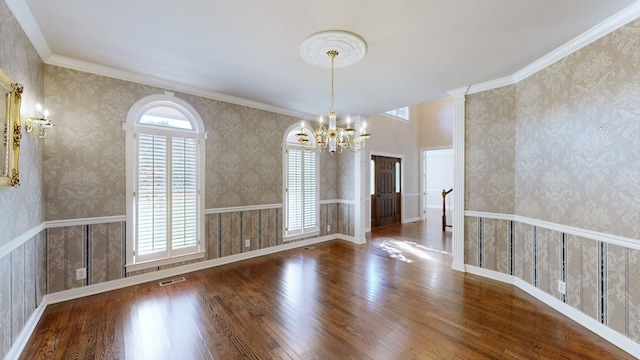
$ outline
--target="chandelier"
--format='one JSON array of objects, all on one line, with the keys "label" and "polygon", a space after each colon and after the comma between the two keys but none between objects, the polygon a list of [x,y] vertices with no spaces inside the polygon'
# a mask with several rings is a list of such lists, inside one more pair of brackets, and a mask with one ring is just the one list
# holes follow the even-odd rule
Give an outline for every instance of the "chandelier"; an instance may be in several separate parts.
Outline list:
[{"label": "chandelier", "polygon": [[313,35],[304,42],[301,48],[301,54],[306,61],[315,65],[321,65],[317,58],[309,54],[313,51],[335,45],[337,48],[329,48],[325,55],[330,58],[331,68],[331,105],[328,117],[328,127],[324,125],[323,117],[319,121],[319,127],[310,134],[304,130],[304,122],[302,123],[300,132],[296,134],[299,143],[305,151],[318,151],[323,154],[327,149],[331,153],[341,153],[345,148],[355,152],[365,149],[366,141],[372,136],[367,133],[364,124],[361,128],[359,133],[350,126],[350,120],[347,116],[346,127],[337,127],[336,122],[337,115],[334,109],[334,71],[336,58],[342,51],[347,52],[347,59],[341,66],[349,65],[360,60],[366,51],[366,45],[360,37],[351,33],[339,31],[328,31]]}]

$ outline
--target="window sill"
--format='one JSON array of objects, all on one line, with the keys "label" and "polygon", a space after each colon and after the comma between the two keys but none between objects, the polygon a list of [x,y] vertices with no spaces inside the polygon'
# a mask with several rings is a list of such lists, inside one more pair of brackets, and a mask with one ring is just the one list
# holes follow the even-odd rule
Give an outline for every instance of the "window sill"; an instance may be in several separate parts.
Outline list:
[{"label": "window sill", "polygon": [[287,242],[309,238],[316,237],[320,235],[320,230],[312,232],[298,235],[294,235],[289,237],[285,237],[283,238],[283,242]]},{"label": "window sill", "polygon": [[137,271],[167,265],[198,259],[205,258],[206,252],[204,251],[189,254],[181,255],[173,257],[154,260],[132,264],[125,265],[126,271],[129,272]]}]

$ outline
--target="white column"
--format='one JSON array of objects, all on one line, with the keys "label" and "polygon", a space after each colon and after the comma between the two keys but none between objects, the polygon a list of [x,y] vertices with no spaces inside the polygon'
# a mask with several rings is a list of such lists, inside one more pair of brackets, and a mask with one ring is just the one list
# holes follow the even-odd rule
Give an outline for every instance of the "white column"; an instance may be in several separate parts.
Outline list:
[{"label": "white column", "polygon": [[454,98],[453,121],[453,139],[454,161],[454,183],[453,190],[455,195],[453,204],[452,243],[452,252],[453,256],[452,269],[465,272],[464,255],[464,238],[465,234],[464,223],[464,190],[465,178],[464,174],[465,162],[465,103],[468,86],[448,92]]},{"label": "white column", "polygon": [[[367,151],[365,148],[364,150],[354,153],[354,160],[353,164],[354,168],[354,192],[353,196],[354,206],[354,238],[353,242],[357,244],[362,244],[366,243],[366,238],[365,234],[367,214],[366,199],[365,195],[367,187],[365,182],[367,178],[366,167],[366,159],[365,155]],[[351,117],[354,122],[354,128],[358,129],[362,126],[362,122],[366,120],[366,118],[362,116]]]}]

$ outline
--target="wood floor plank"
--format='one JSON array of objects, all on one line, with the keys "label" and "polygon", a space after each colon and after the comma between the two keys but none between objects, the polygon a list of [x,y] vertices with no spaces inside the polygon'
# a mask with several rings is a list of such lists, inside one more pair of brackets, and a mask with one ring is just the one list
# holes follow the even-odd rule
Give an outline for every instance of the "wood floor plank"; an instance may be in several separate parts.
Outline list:
[{"label": "wood floor plank", "polygon": [[311,251],[295,249],[192,273],[185,274],[186,281],[165,287],[153,282],[54,305],[47,308],[22,354],[21,359],[347,359],[628,359],[632,357],[514,286],[451,270],[450,234],[432,229],[424,221],[374,230],[365,245],[336,241],[319,244]]}]

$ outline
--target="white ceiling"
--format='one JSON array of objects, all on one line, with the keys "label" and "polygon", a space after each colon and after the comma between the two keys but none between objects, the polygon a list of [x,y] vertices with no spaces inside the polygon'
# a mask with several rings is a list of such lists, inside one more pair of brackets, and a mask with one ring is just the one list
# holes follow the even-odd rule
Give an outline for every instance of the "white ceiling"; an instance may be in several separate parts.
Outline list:
[{"label": "white ceiling", "polygon": [[606,19],[638,1],[634,0],[369,0],[253,0],[231,1],[209,0],[55,0],[6,0],[45,62],[81,69],[104,69],[136,79],[149,79],[173,89],[193,89],[195,93],[209,92],[254,101],[308,115],[327,113],[330,103],[330,69],[310,66],[299,55],[299,45],[309,35],[326,30],[346,30],[360,35],[368,44],[368,53],[360,63],[335,70],[335,108],[339,115],[372,114],[403,106],[416,104],[447,96],[447,91],[512,75]]}]

